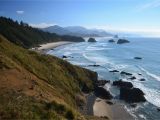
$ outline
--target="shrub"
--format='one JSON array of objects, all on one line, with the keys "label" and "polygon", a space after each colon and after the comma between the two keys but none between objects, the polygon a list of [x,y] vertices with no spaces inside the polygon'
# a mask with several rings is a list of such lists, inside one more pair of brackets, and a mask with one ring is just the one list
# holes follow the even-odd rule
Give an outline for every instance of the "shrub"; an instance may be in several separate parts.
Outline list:
[{"label": "shrub", "polygon": [[65,117],[70,120],[73,120],[74,119],[74,115],[72,111],[70,109],[68,112],[67,110]]}]

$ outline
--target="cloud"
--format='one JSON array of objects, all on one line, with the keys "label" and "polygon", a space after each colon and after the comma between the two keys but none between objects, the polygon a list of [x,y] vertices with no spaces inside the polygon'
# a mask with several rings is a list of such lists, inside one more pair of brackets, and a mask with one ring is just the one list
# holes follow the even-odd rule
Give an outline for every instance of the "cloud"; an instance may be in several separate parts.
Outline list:
[{"label": "cloud", "polygon": [[16,13],[20,15],[24,14],[24,11],[20,10],[17,10]]},{"label": "cloud", "polygon": [[57,24],[51,23],[44,23],[34,24],[30,23],[29,25],[36,28],[46,28],[47,27],[56,25]]},{"label": "cloud", "polygon": [[142,11],[147,9],[160,7],[160,0],[152,0],[152,2],[147,3],[141,6],[138,10],[138,11]]}]

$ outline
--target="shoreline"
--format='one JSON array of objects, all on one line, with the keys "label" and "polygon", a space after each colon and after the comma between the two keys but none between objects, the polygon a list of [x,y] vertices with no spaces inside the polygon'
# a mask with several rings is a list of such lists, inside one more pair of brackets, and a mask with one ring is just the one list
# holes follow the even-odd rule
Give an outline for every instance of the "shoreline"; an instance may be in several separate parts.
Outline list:
[{"label": "shoreline", "polygon": [[[109,118],[111,120],[122,120],[126,119],[130,120],[134,120],[133,116],[129,115],[131,114],[127,112],[123,105],[118,102],[113,101],[115,100],[110,100],[114,103],[113,105],[109,105],[106,101],[108,101],[109,100],[99,98],[97,97],[92,93],[89,96],[88,94],[87,101],[86,110],[84,114],[91,115],[104,118]],[[32,50],[36,50],[35,51],[40,53],[45,54],[50,50],[55,48],[61,46],[74,43],[76,42],[61,41],[59,42],[54,42],[43,44],[40,45],[40,47],[32,49]]]},{"label": "shoreline", "polygon": [[57,42],[52,42],[44,44],[39,45],[40,47],[31,48],[31,50],[33,50],[37,52],[45,54],[46,53],[50,50],[60,46],[69,44],[76,43],[76,42],[63,41],[59,41]]}]

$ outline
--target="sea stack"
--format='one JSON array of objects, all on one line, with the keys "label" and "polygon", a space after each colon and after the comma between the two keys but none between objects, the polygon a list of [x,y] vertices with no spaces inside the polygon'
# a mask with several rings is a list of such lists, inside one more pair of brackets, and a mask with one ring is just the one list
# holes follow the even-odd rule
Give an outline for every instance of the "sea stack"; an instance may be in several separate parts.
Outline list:
[{"label": "sea stack", "polygon": [[134,59],[141,60],[143,58],[139,57],[134,57]]},{"label": "sea stack", "polygon": [[116,41],[112,39],[111,39],[107,41],[110,43],[114,43]]},{"label": "sea stack", "polygon": [[90,38],[89,37],[88,42],[98,42],[94,39],[96,38]]},{"label": "sea stack", "polygon": [[121,87],[120,90],[120,99],[125,100],[127,102],[131,103],[144,102],[147,100],[145,99],[143,91],[138,88],[133,88]]},{"label": "sea stack", "polygon": [[131,42],[125,39],[119,39],[117,42],[117,44],[121,44],[128,43]]}]

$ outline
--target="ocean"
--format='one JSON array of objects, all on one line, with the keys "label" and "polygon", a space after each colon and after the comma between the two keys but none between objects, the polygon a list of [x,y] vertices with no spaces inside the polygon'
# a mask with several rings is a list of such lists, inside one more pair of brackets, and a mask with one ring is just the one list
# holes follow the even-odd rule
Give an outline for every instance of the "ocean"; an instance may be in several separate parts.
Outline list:
[{"label": "ocean", "polygon": [[[123,79],[124,81],[128,81],[133,83],[134,87],[140,88],[145,94],[145,99],[146,97],[147,102],[143,103],[138,103],[138,106],[135,108],[129,107],[131,106],[122,101],[125,106],[126,110],[136,118],[134,119],[139,119],[156,120],[160,119],[160,112],[157,111],[158,106],[160,109],[160,38],[125,38],[130,41],[130,43],[122,44],[121,45],[114,43],[110,43],[107,41],[111,38],[96,38],[97,42],[93,43],[85,42],[71,44],[58,47],[53,50],[48,51],[48,54],[54,55],[61,58],[64,55],[69,56],[66,60],[73,64],[92,70],[97,72],[99,76],[99,79],[104,79],[113,81],[116,80]],[[112,73],[108,71],[112,70],[116,70],[114,69],[121,71],[125,71],[133,74],[136,78],[136,80],[129,80],[126,76],[122,76],[118,73]],[[116,87],[108,86],[104,86],[110,90],[115,97],[119,95],[119,93]],[[100,65],[99,67],[87,66],[94,64]],[[133,57],[141,57],[143,60],[137,60]],[[145,81],[140,81],[141,77],[145,79]]]}]

